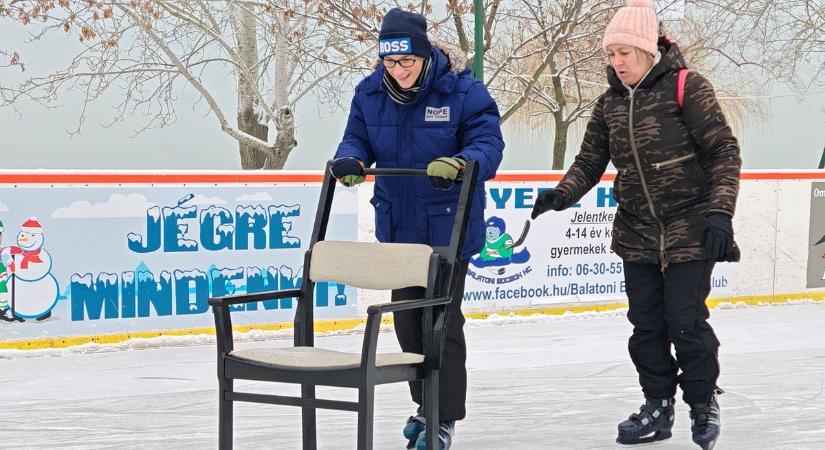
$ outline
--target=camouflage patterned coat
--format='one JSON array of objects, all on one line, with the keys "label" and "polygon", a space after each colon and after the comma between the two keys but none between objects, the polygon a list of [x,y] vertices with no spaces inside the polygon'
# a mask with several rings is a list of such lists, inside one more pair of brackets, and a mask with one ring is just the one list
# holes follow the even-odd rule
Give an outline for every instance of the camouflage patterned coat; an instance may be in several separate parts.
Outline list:
[{"label": "camouflage patterned coat", "polygon": [[[596,184],[611,160],[618,172],[614,185],[614,196],[619,204],[613,227],[612,249],[624,260],[641,263],[676,263],[710,258],[703,245],[704,219],[708,213],[719,212],[733,217],[738,193],[741,162],[738,143],[726,121],[710,83],[699,74],[688,72],[682,108],[677,101],[677,79],[679,70],[686,67],[678,45],[660,38],[661,59],[633,91],[623,85],[612,68],[608,68],[609,89],[599,97],[588,125],[579,154],[557,187],[567,195],[567,206],[576,202]],[[724,260],[738,260],[739,249],[735,248]]]}]

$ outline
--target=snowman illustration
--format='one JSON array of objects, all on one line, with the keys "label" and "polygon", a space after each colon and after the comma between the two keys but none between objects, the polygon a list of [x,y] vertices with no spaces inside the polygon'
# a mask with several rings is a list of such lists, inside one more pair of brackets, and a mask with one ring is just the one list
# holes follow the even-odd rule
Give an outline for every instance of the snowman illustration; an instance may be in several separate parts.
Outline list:
[{"label": "snowman illustration", "polygon": [[58,286],[57,281],[51,273],[52,261],[50,254],[43,248],[44,241],[43,228],[36,218],[32,217],[23,223],[17,237],[17,246],[5,247],[0,254],[0,258],[6,266],[10,269],[11,277],[10,285],[11,289],[11,309],[12,315],[16,320],[35,319],[39,321],[49,318],[58,298]]}]

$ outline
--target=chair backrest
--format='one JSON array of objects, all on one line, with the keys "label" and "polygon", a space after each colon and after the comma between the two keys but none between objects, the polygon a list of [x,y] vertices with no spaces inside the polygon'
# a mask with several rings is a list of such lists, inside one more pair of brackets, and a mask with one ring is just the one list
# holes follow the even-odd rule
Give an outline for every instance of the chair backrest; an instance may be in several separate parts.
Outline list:
[{"label": "chair backrest", "polygon": [[349,241],[319,241],[312,247],[310,259],[309,277],[312,282],[323,281],[334,282],[365,289],[386,290],[417,286],[428,287],[431,270],[431,256],[434,250],[427,245],[417,244],[381,243]]},{"label": "chair backrest", "polygon": [[[457,281],[456,274],[467,228],[478,174],[478,162],[470,160],[465,166],[449,246],[434,248],[420,244],[408,244],[326,241],[326,234],[337,184],[330,171],[331,160],[328,162],[321,190],[309,249],[305,255],[302,289],[304,301],[298,302],[295,315],[295,344],[299,346],[314,346],[313,320],[314,314],[314,286],[316,281],[334,282],[361,288],[383,290],[417,286],[426,287],[425,298],[450,295]],[[394,168],[364,168],[364,175],[381,176],[427,176],[426,169]],[[425,327],[435,327],[435,342],[443,342],[443,308],[436,308],[434,325],[425,318]],[[428,348],[441,349],[442,345],[425,344],[425,353],[429,358],[437,360],[441,355],[431,356]]]}]

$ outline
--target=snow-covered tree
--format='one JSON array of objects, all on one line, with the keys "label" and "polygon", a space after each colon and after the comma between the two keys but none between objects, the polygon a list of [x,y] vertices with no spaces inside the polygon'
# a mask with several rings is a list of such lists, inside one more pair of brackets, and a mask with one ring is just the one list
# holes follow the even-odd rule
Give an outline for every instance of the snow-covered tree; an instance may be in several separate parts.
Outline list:
[{"label": "snow-covered tree", "polygon": [[[78,110],[78,132],[83,123],[87,106],[109,91],[118,90],[121,101],[112,122],[138,114],[145,117],[145,128],[167,126],[175,122],[178,105],[176,94],[184,84],[195,91],[219,130],[237,140],[243,169],[281,168],[295,145],[294,112],[297,102],[312,92],[334,104],[341,100],[337,93],[352,71],[366,67],[383,13],[373,3],[317,0],[175,0],[163,1],[128,0],[120,1],[88,0],[14,0],[6,4],[0,0],[0,21],[13,22],[35,42],[59,33],[81,41],[64,68],[45,74],[36,73],[41,61],[26,61],[24,49],[3,49],[0,64],[16,66],[29,72],[21,84],[10,86],[0,78],[0,106],[13,106],[20,101],[35,101],[51,107],[68,91],[85,92],[85,102]],[[209,81],[224,78],[229,74],[234,78],[236,104],[223,106],[216,98],[216,89],[227,89]]]},{"label": "snow-covered tree", "polygon": [[[600,45],[604,30],[617,8],[626,5],[624,0],[486,0],[484,32],[485,64],[484,79],[499,104],[503,120],[553,130],[552,165],[554,169],[562,169],[570,130],[588,116],[596,99],[607,87],[605,72],[607,61]],[[660,0],[654,3],[659,10],[676,8],[683,13],[679,19],[660,23],[661,33],[672,35],[687,57],[690,67],[701,72],[712,80],[729,118],[737,125],[760,115],[764,106],[758,97],[765,96],[765,85],[774,81],[790,82],[803,89],[820,78],[825,68],[825,55],[822,51],[825,33],[825,6],[821,0],[793,0],[780,2],[773,0]],[[472,0],[448,0],[448,9],[453,25],[449,31],[467,52],[473,50]]]}]

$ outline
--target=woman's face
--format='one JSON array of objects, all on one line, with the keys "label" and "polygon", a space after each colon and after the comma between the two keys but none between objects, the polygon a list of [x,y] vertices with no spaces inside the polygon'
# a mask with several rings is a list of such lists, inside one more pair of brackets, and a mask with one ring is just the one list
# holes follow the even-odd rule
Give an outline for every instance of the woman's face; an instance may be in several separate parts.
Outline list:
[{"label": "woman's face", "polygon": [[391,55],[383,57],[383,63],[387,71],[403,90],[413,87],[421,72],[423,67],[423,59],[417,56],[403,55]]},{"label": "woman's face", "polygon": [[619,44],[612,44],[607,47],[607,54],[610,66],[614,69],[618,77],[624,84],[632,87],[639,83],[652,66],[652,59],[644,57],[643,52],[632,46]]}]

